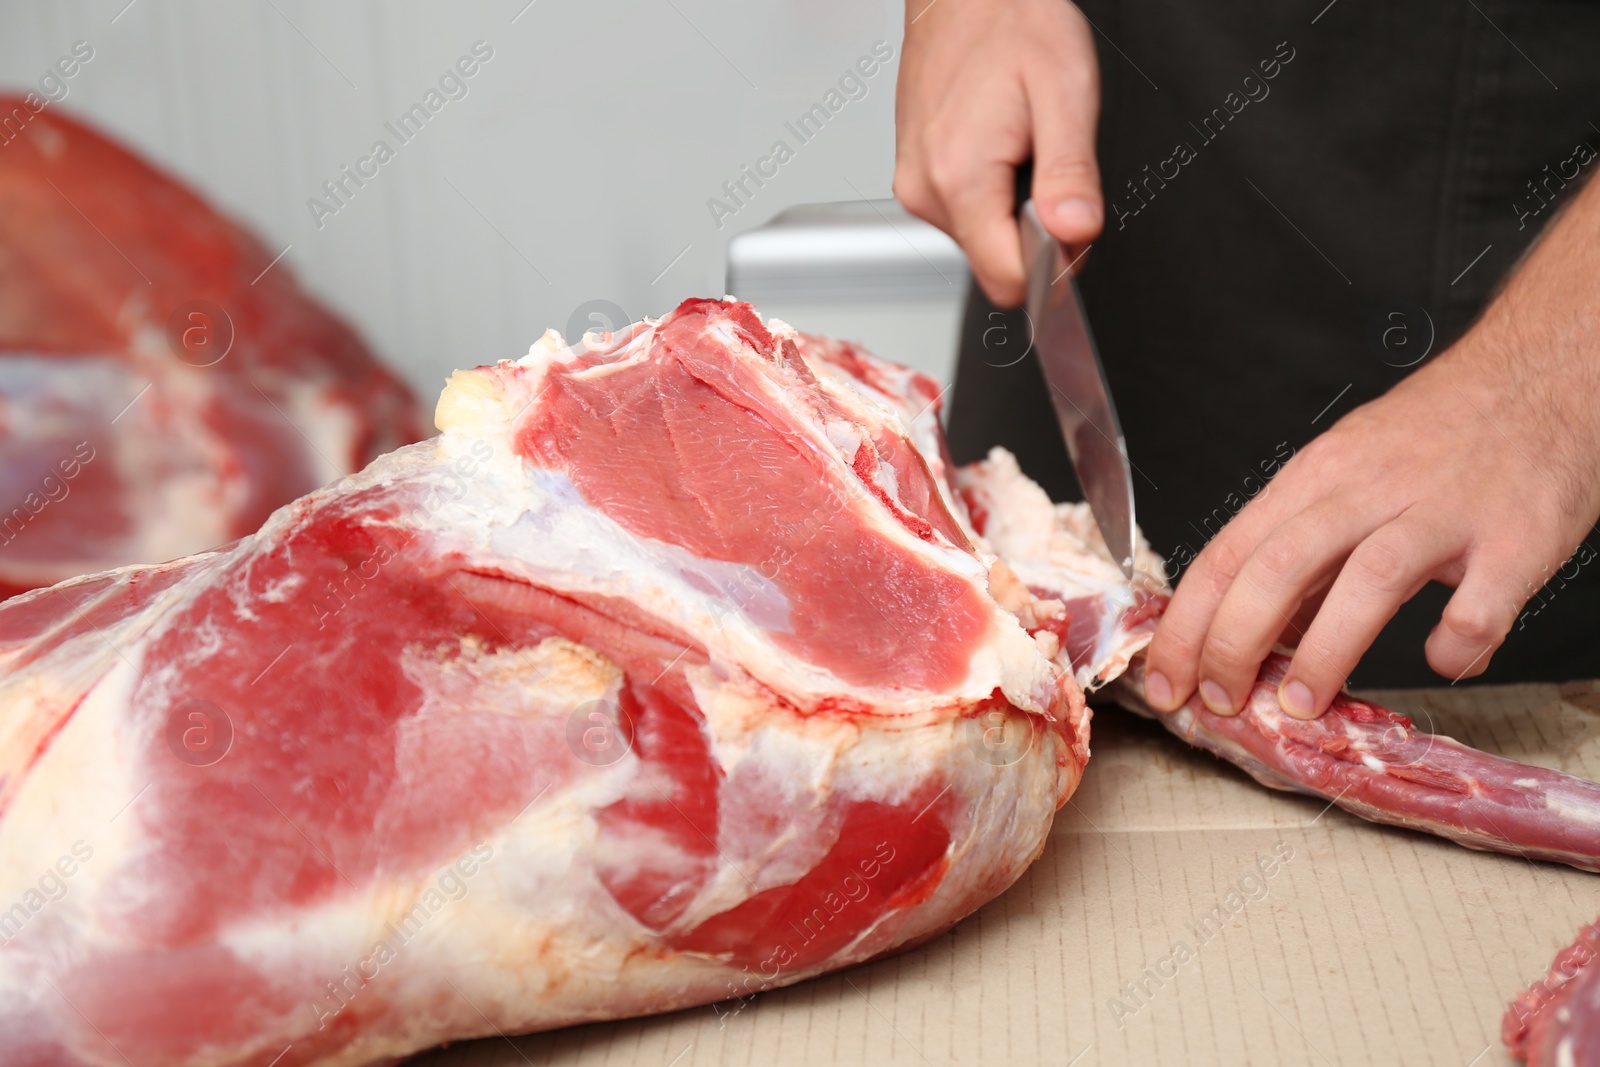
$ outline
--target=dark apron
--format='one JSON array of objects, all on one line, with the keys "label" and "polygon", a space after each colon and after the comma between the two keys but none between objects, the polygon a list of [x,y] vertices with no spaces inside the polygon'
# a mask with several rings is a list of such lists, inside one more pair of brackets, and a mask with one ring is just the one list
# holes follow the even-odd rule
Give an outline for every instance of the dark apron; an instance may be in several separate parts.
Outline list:
[{"label": "dark apron", "polygon": [[[1384,393],[1423,359],[1459,337],[1545,222],[1600,163],[1600,2],[1388,2],[1349,0],[1211,5],[1162,0],[1084,2],[1095,27],[1104,91],[1098,150],[1107,205],[1106,233],[1089,254],[1080,282],[1132,453],[1139,524],[1169,561],[1191,559],[1285,458],[1351,409]],[[949,421],[953,458],[966,463],[1003,444],[1056,499],[1079,499],[1035,358],[1025,355],[1026,327],[1017,314],[997,312],[975,289],[968,306]],[[1486,675],[1486,681],[1559,680],[1600,674],[1600,538],[1592,537],[1529,605]],[[1369,686],[1440,684],[1423,657],[1423,644],[1450,591],[1433,584],[1406,605],[1365,658],[1352,681]]]}]

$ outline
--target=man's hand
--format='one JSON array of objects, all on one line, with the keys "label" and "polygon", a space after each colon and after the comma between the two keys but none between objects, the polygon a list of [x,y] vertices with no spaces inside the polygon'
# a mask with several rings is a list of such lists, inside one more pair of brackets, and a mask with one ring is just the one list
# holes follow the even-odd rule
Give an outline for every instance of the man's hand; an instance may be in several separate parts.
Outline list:
[{"label": "man's hand", "polygon": [[1278,695],[1286,712],[1307,719],[1323,713],[1384,624],[1430,579],[1457,587],[1425,647],[1430,666],[1450,679],[1481,673],[1528,601],[1578,545],[1600,514],[1600,183],[1592,183],[1545,234],[1480,321],[1457,344],[1377,400],[1356,409],[1294,457],[1201,553],[1182,580],[1149,648],[1147,700],[1160,711],[1176,709],[1197,690],[1210,710],[1228,715],[1241,708],[1263,660],[1276,641],[1299,646]]},{"label": "man's hand", "polygon": [[1099,104],[1098,74],[1091,29],[1076,6],[1057,0],[907,0],[906,32],[897,90],[897,157],[893,192],[909,211],[948,232],[965,250],[978,283],[998,306],[1017,306],[1026,295],[1020,239],[1014,213],[1014,168],[1031,157],[1034,161],[1033,196],[1047,230],[1069,247],[1086,245],[1100,233],[1104,213],[1093,144]]}]

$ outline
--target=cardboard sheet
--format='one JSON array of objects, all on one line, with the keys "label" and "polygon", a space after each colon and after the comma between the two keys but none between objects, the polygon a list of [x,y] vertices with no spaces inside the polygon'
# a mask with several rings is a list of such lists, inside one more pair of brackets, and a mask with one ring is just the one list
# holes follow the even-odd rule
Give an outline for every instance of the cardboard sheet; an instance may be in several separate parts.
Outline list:
[{"label": "cardboard sheet", "polygon": [[[1057,819],[1045,854],[1011,890],[935,942],[899,957],[751,999],[648,1019],[586,1026],[542,1035],[466,1043],[418,1057],[409,1067],[701,1067],[752,1064],[990,1065],[1247,1064],[1427,1064],[1480,1067],[1510,1063],[1497,1037],[1503,1008],[1600,909],[1600,875],[1468,850],[1429,836],[1367,824],[1319,801],[1266,791],[1226,764],[1115,708],[1104,708],[1094,721],[1093,754],[1083,787]],[[1592,778],[1600,777],[1600,683],[1364,693],[1466,743]]]}]

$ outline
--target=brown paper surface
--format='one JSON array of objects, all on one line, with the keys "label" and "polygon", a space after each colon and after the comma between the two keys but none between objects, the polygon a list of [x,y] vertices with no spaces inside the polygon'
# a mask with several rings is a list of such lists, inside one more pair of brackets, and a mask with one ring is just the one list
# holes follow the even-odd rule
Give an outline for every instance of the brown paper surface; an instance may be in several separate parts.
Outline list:
[{"label": "brown paper surface", "polygon": [[[1497,1037],[1504,1007],[1600,909],[1600,875],[1469,850],[1429,836],[1365,823],[1319,800],[1268,791],[1214,758],[1115,708],[1103,708],[1095,718],[1093,753],[1082,788],[1057,818],[1046,852],[1011,890],[934,942],[905,955],[736,1003],[525,1037],[464,1043],[416,1058],[409,1067],[699,1067],[756,1064],[970,1065],[1231,1064],[1330,1065],[1392,1063],[1485,1067],[1510,1063]],[[1362,693],[1472,745],[1592,778],[1600,777],[1600,683]]]}]

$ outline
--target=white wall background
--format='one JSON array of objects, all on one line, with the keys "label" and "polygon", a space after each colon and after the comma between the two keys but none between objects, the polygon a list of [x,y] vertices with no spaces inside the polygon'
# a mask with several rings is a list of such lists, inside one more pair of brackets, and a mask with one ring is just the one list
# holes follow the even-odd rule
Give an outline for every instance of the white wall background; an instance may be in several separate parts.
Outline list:
[{"label": "white wall background", "polygon": [[[353,322],[376,350],[431,399],[450,368],[518,355],[549,325],[564,331],[574,311],[590,299],[610,300],[633,317],[661,314],[687,295],[721,295],[726,241],[792,204],[888,196],[893,164],[893,86],[899,60],[901,5],[893,0],[506,0],[319,3],[308,0],[99,0],[62,3],[6,0],[0,19],[0,86],[27,89],[77,40],[89,41],[96,55],[67,85],[69,107],[174,172],[257,232],[314,292]],[[413,104],[479,39],[495,50],[461,99],[450,102],[404,147],[383,128]],[[783,126],[816,103],[880,39],[893,46],[895,60],[803,147]],[[395,157],[319,230],[306,204],[341,167],[367,154],[380,136],[398,148]],[[782,137],[797,155],[719,230],[705,201]]]}]

